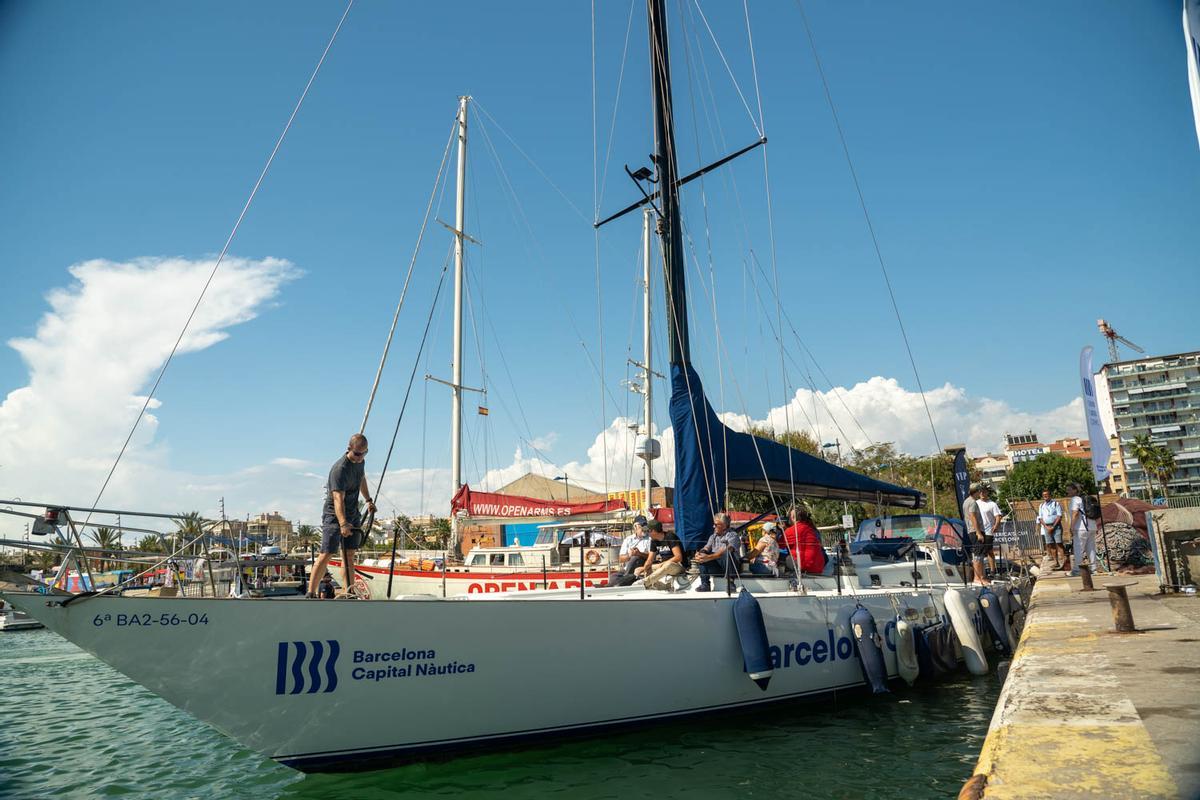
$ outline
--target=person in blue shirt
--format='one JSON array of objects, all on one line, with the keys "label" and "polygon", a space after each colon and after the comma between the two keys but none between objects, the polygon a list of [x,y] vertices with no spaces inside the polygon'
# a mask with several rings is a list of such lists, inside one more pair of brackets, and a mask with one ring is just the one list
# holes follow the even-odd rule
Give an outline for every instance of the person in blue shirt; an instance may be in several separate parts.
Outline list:
[{"label": "person in blue shirt", "polygon": [[1054,570],[1060,570],[1069,569],[1070,563],[1066,555],[1063,543],[1063,510],[1061,504],[1052,498],[1050,489],[1044,489],[1042,495],[1043,501],[1039,509],[1037,517],[1041,534],[1043,538],[1047,552],[1055,560]]},{"label": "person in blue shirt", "polygon": [[730,528],[731,520],[728,514],[721,512],[713,516],[714,531],[703,548],[696,553],[692,560],[700,566],[700,584],[696,591],[704,592],[711,591],[711,575],[723,575],[729,577],[736,577],[738,570],[738,558],[740,546],[740,538]]}]

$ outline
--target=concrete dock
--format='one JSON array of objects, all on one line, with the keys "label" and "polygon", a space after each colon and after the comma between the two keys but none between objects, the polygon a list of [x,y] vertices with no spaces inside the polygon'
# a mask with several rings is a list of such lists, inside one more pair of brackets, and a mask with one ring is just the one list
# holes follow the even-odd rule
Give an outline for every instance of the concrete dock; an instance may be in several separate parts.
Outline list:
[{"label": "concrete dock", "polygon": [[[1106,798],[1178,798],[1185,800],[1200,798],[1200,597],[1158,594],[1157,576],[1096,575],[1094,592],[1083,592],[1080,579],[1044,570],[1034,589],[1025,630],[1009,671],[974,774],[959,798]],[[1106,584],[1126,584],[1137,632],[1116,634]]]}]

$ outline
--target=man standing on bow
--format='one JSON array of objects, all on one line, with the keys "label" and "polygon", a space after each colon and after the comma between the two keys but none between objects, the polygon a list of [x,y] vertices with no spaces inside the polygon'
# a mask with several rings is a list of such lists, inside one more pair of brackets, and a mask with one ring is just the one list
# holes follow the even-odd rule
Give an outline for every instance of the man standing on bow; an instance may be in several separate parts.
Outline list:
[{"label": "man standing on bow", "polygon": [[354,434],[350,439],[345,454],[334,463],[327,478],[325,503],[323,510],[321,552],[314,564],[309,581],[308,597],[316,597],[320,581],[326,572],[329,560],[341,551],[343,555],[343,595],[349,593],[355,576],[354,564],[355,554],[364,541],[359,504],[360,493],[365,500],[369,512],[376,511],[365,476],[365,460],[368,450],[367,438],[361,434]]},{"label": "man standing on bow", "polygon": [[984,525],[978,502],[982,487],[981,483],[972,483],[969,488],[969,492],[962,505],[963,516],[966,530],[970,561],[975,583],[982,585],[989,585],[984,572],[985,548]]}]

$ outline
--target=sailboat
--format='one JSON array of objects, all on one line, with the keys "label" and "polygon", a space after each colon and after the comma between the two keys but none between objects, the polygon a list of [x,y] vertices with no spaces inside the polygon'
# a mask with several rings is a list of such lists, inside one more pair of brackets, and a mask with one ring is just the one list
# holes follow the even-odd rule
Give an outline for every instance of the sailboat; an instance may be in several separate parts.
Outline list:
[{"label": "sailboat", "polygon": [[[856,555],[839,575],[783,579],[730,576],[715,592],[699,593],[691,576],[680,576],[669,591],[627,587],[350,602],[125,597],[85,593],[71,597],[10,593],[12,604],[141,685],[253,750],[288,766],[307,771],[363,769],[445,753],[615,730],[869,686],[879,693],[899,676],[914,677],[913,629],[953,629],[969,667],[985,671],[990,587],[959,587],[957,573],[941,561],[938,547],[916,543],[899,559]],[[851,472],[780,444],[725,428],[708,401],[690,355],[664,0],[647,0],[658,178],[654,199],[660,224],[670,344],[670,419],[676,433],[675,529],[689,551],[703,545],[725,490],[777,491],[918,509],[921,493]],[[622,672],[656,677],[651,693],[606,692],[614,665],[599,654],[618,652]],[[539,684],[537,702],[513,702],[512,677],[534,673],[553,676]],[[992,593],[1010,610],[1014,599],[999,584]],[[715,442],[722,442],[722,459],[713,458]]]}]

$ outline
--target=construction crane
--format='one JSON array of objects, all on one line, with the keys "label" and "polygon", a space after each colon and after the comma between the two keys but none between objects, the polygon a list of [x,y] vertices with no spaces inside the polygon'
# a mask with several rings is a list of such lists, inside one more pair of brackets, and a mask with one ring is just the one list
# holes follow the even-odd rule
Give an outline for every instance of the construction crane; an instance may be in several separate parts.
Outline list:
[{"label": "construction crane", "polygon": [[1124,344],[1125,346],[1138,353],[1144,354],[1145,352],[1141,347],[1118,334],[1109,324],[1106,320],[1100,318],[1097,322],[1098,327],[1103,336],[1107,339],[1111,364],[1120,361],[1117,342]]}]

